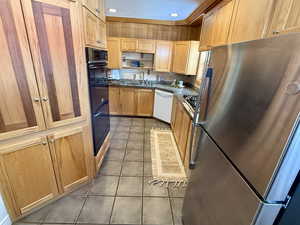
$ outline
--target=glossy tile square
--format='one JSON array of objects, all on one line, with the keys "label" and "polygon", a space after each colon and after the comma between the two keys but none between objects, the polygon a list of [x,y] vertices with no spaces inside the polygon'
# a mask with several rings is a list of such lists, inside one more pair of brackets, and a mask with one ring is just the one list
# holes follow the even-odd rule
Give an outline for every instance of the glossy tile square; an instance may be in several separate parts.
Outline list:
[{"label": "glossy tile square", "polygon": [[128,149],[127,148],[126,153],[124,160],[127,161],[143,161],[143,151]]},{"label": "glossy tile square", "polygon": [[182,198],[171,198],[170,201],[171,201],[171,205],[173,214],[174,221],[174,225],[183,225],[182,222],[182,211],[183,203],[184,199]]},{"label": "glossy tile square", "polygon": [[111,141],[111,145],[110,148],[115,149],[125,149],[127,144],[127,140],[121,139],[115,139]]},{"label": "glossy tile square", "polygon": [[143,147],[144,145],[143,141],[129,140],[127,144],[127,149],[142,151],[143,151]]},{"label": "glossy tile square", "polygon": [[144,176],[153,176],[152,169],[152,163],[150,162],[144,162]]},{"label": "glossy tile square", "polygon": [[122,161],[124,159],[125,153],[125,149],[114,149],[110,148],[107,152],[105,156],[105,160],[107,160]]},{"label": "glossy tile square", "polygon": [[113,136],[112,135],[112,140],[118,139],[116,140],[123,139],[127,140],[129,135],[128,131],[122,131],[116,130]]},{"label": "glossy tile square", "polygon": [[116,192],[118,184],[119,177],[117,176],[99,176],[92,182],[90,190],[89,195],[110,195],[112,196],[116,194]]},{"label": "glossy tile square", "polygon": [[100,169],[99,174],[102,175],[112,175],[119,176],[121,172],[122,164],[122,162],[120,161],[110,161],[104,160]]},{"label": "glossy tile square", "polygon": [[111,219],[111,224],[141,224],[142,206],[142,198],[140,197],[116,197]]},{"label": "glossy tile square", "polygon": [[143,178],[144,177],[120,177],[119,185],[118,188],[117,192],[117,196],[142,196]]},{"label": "glossy tile square", "polygon": [[145,131],[143,126],[138,126],[140,127],[134,126],[133,125],[130,129],[130,133],[137,133],[144,134]]},{"label": "glossy tile square", "polygon": [[143,176],[143,162],[124,162],[122,170],[122,176]]}]

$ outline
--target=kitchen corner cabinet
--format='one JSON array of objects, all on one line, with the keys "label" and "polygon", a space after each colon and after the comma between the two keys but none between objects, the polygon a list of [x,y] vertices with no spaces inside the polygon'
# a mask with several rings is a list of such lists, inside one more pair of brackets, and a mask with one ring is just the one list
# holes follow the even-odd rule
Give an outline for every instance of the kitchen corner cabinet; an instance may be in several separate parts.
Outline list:
[{"label": "kitchen corner cabinet", "polygon": [[136,115],[139,116],[151,116],[153,115],[154,99],[154,93],[152,89],[135,89],[136,99]]},{"label": "kitchen corner cabinet", "polygon": [[51,159],[48,143],[46,137],[40,137],[31,139],[1,148],[0,154],[1,166],[1,183],[5,185],[9,191],[9,198],[6,197],[6,202],[9,207],[11,216],[19,216],[27,212],[31,209],[45,202],[54,198],[58,193],[57,185]]},{"label": "kitchen corner cabinet", "polygon": [[235,6],[229,40],[230,43],[234,43],[253,40],[260,39],[264,37],[266,33],[270,17],[270,14],[272,7],[273,0],[236,0]]},{"label": "kitchen corner cabinet", "polygon": [[84,182],[88,180],[87,166],[87,162],[88,156],[85,155],[87,151],[85,145],[83,128],[79,126],[79,128],[68,130],[62,132],[58,132],[48,137],[54,160],[54,166],[57,176],[59,188],[62,193],[72,189],[75,186]]},{"label": "kitchen corner cabinet", "polygon": [[137,47],[136,51],[138,52],[145,53],[152,53],[154,54],[155,52],[156,42],[155,40],[143,39],[137,39]]},{"label": "kitchen corner cabinet", "polygon": [[121,51],[126,51],[131,52],[129,51],[135,52],[137,48],[137,39],[133,38],[122,38],[121,41]]},{"label": "kitchen corner cabinet", "polygon": [[107,47],[106,38],[106,27],[105,23],[87,9],[83,7],[84,26],[85,38],[85,42],[88,47],[99,48],[104,49]]},{"label": "kitchen corner cabinet", "polygon": [[80,30],[78,29],[80,20],[78,3],[72,1],[64,0],[58,2],[52,3],[46,0],[40,1],[22,0],[25,19],[28,31],[29,38],[35,69],[40,90],[42,104],[45,115],[46,127],[51,128],[75,122],[84,120],[86,115],[83,106],[83,97],[84,87],[82,82],[84,71],[83,58],[83,48]]},{"label": "kitchen corner cabinet", "polygon": [[27,37],[20,2],[18,1],[3,0],[0,4],[0,59],[0,103],[0,140],[30,133],[42,130],[45,126],[43,120],[42,108],[36,80]]},{"label": "kitchen corner cabinet", "polygon": [[298,0],[278,0],[274,2],[274,4],[273,13],[268,33],[268,36],[272,36],[282,34],[296,32],[300,32],[300,19],[299,15],[300,7],[300,1]]},{"label": "kitchen corner cabinet", "polygon": [[155,71],[162,72],[171,72],[172,57],[173,49],[173,42],[171,41],[156,41],[155,61]]},{"label": "kitchen corner cabinet", "polygon": [[196,75],[197,73],[197,69],[199,58],[199,50],[198,52],[199,46],[199,42],[197,41],[177,41],[174,43],[173,64],[172,71],[179,74],[188,75]]},{"label": "kitchen corner cabinet", "polygon": [[94,14],[98,17],[104,22],[105,20],[105,9],[104,0],[83,0],[83,5],[87,8]]},{"label": "kitchen corner cabinet", "polygon": [[120,69],[121,67],[121,42],[120,38],[116,38],[108,37],[107,41],[108,57],[108,68],[113,69]]}]

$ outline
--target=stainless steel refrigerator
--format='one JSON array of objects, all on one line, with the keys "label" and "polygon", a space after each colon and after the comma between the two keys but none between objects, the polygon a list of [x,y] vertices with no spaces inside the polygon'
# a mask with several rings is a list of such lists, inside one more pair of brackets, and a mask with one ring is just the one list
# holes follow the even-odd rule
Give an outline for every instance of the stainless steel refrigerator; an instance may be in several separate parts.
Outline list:
[{"label": "stainless steel refrigerator", "polygon": [[300,101],[300,34],[293,34],[279,37],[229,45],[214,48],[209,54],[208,67],[204,75],[200,91],[198,107],[195,112],[193,124],[193,134],[190,161],[192,171],[183,206],[183,221],[185,225],[272,225],[279,212],[289,201],[288,193],[299,171],[300,165],[300,127],[299,123]]}]

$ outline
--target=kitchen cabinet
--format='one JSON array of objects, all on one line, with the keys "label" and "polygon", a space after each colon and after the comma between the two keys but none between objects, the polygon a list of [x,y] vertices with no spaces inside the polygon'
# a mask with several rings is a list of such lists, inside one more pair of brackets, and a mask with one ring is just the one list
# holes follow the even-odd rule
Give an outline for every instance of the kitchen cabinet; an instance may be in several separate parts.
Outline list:
[{"label": "kitchen cabinet", "polygon": [[143,39],[137,39],[137,47],[136,51],[138,52],[145,53],[155,53],[156,42],[155,40]]},{"label": "kitchen cabinet", "polygon": [[155,71],[162,72],[171,72],[172,57],[173,49],[173,42],[171,41],[156,41],[155,61]]},{"label": "kitchen cabinet", "polygon": [[135,93],[135,89],[133,88],[120,88],[120,99],[121,109],[122,115],[132,115],[130,116],[136,115],[136,108]]},{"label": "kitchen cabinet", "polygon": [[106,26],[104,22],[97,17],[87,9],[83,8],[84,19],[85,37],[85,41],[87,46],[89,47],[100,48],[102,49],[107,47],[106,42]]},{"label": "kitchen cabinet", "polygon": [[208,50],[216,46],[220,45],[224,45],[228,43],[228,39],[233,12],[235,0],[231,1],[225,1],[221,3],[208,13],[204,16],[202,26],[200,41],[200,46],[199,50],[202,51]]},{"label": "kitchen cabinet", "polygon": [[83,103],[83,89],[81,80],[84,72],[82,63],[84,58],[82,50],[81,35],[78,23],[80,19],[77,3],[72,1],[64,0],[51,4],[47,1],[39,1],[22,0],[23,4],[24,14],[28,32],[33,59],[41,96],[41,100],[45,114],[45,120],[48,128],[56,127],[84,120],[86,116],[85,109],[82,105]]},{"label": "kitchen cabinet", "polygon": [[152,89],[136,89],[136,115],[139,116],[151,116],[153,115],[154,99],[154,93]]},{"label": "kitchen cabinet", "polygon": [[176,114],[177,109],[178,101],[176,97],[174,97],[173,100],[172,110],[171,117],[171,127],[174,131],[175,126],[175,122]]},{"label": "kitchen cabinet", "polygon": [[83,0],[83,5],[87,8],[94,14],[98,17],[103,21],[105,21],[105,9],[104,0]]},{"label": "kitchen cabinet", "polygon": [[189,135],[189,131],[191,122],[191,118],[190,117],[187,113],[183,107],[182,108],[182,112],[181,110],[182,116],[180,138],[178,144],[179,150],[181,157],[182,160],[184,161],[186,153],[187,143]]},{"label": "kitchen cabinet", "polygon": [[122,114],[120,98],[120,88],[118,87],[109,86],[109,106],[110,114],[113,115],[120,115]]},{"label": "kitchen cabinet", "polygon": [[122,38],[121,41],[121,51],[134,51],[132,52],[136,51],[137,47],[137,39],[133,38]]},{"label": "kitchen cabinet", "polygon": [[299,15],[300,7],[300,1],[298,0],[278,0],[274,2],[274,6],[273,13],[268,33],[268,36],[273,36],[275,35],[288,33],[295,32],[299,32],[300,30],[300,19]]},{"label": "kitchen cabinet", "polygon": [[79,127],[78,128],[67,130],[61,132],[57,132],[52,135],[48,137],[53,154],[55,164],[55,168],[57,176],[59,187],[61,192],[65,192],[72,189],[75,186],[84,182],[88,180],[86,161],[87,157],[86,156],[85,138],[83,130],[85,128]]},{"label": "kitchen cabinet", "polygon": [[42,130],[45,126],[44,124],[41,104],[32,61],[24,22],[20,2],[17,1],[1,0],[0,15],[0,59],[0,69],[1,67],[0,76],[0,140],[30,133]]},{"label": "kitchen cabinet", "polygon": [[25,141],[11,144],[1,148],[0,150],[1,172],[1,183],[8,188],[10,197],[6,202],[10,210],[15,212],[12,214],[21,215],[27,212],[31,209],[54,198],[58,193],[57,185],[51,159],[48,143],[46,137],[38,137],[36,138],[32,138]]},{"label": "kitchen cabinet", "polygon": [[121,42],[120,38],[114,38],[110,37],[107,39],[108,57],[108,68],[113,69],[120,69],[121,67]]},{"label": "kitchen cabinet", "polygon": [[259,39],[263,38],[265,35],[269,21],[271,8],[272,8],[272,4],[273,0],[236,0],[236,4],[233,15],[233,20],[231,29],[230,33],[229,42],[234,43]]},{"label": "kitchen cabinet", "polygon": [[181,135],[182,129],[181,131],[182,123],[182,119],[183,113],[182,106],[179,102],[176,108],[175,117],[174,129],[174,133],[175,139],[177,143],[178,146],[179,144]]},{"label": "kitchen cabinet", "polygon": [[196,75],[197,73],[197,69],[199,58],[199,50],[198,52],[199,46],[199,42],[197,41],[177,41],[174,43],[173,64],[172,71],[179,74],[188,75]]}]

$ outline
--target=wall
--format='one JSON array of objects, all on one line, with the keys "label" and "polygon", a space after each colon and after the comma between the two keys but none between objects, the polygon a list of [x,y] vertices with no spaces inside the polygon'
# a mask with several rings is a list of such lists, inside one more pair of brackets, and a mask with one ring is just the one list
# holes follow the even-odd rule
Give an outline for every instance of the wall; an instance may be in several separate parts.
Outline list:
[{"label": "wall", "polygon": [[138,23],[124,22],[117,22],[107,21],[107,35],[113,37],[118,37],[139,38],[144,39],[167,40],[173,41],[186,40],[199,40],[200,36],[200,26],[181,26],[169,25],[147,24]]},{"label": "wall", "polygon": [[1,195],[0,196],[0,225],[10,225],[12,224],[8,214],[4,205]]}]

